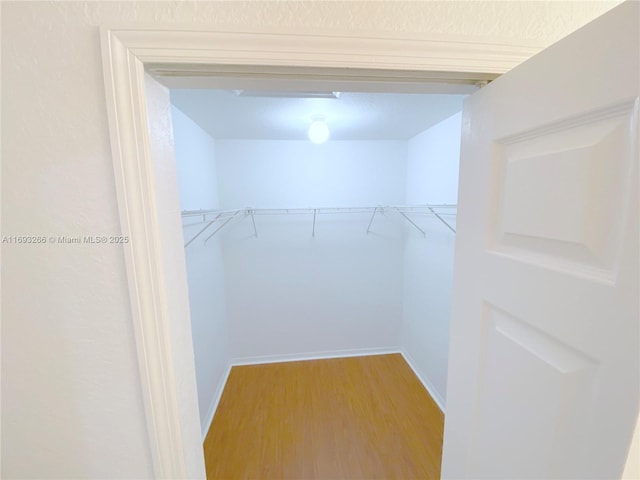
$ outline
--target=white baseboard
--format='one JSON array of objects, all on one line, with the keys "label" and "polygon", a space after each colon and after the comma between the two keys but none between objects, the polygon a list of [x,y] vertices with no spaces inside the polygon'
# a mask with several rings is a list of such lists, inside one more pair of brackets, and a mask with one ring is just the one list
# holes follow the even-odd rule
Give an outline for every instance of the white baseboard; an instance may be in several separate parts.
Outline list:
[{"label": "white baseboard", "polygon": [[205,440],[209,430],[226,384],[233,364],[229,362],[222,376],[219,381],[213,398],[205,419],[201,419],[201,426],[202,442]]},{"label": "white baseboard", "polygon": [[232,360],[232,365],[245,365],[256,364],[275,363],[296,361],[350,357],[397,353],[401,353],[400,347],[394,346],[388,347],[382,347],[359,349],[351,349],[330,351],[292,354],[243,357]]},{"label": "white baseboard", "polygon": [[426,389],[432,398],[438,406],[443,413],[445,413],[445,404],[444,400],[438,393],[433,386],[420,371],[415,363],[407,351],[401,348],[400,352],[417,377]]}]

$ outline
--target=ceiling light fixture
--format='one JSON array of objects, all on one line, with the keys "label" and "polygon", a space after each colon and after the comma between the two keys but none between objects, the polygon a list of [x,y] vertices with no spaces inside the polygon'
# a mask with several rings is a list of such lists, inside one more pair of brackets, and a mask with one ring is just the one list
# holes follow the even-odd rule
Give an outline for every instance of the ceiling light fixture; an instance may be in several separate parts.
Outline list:
[{"label": "ceiling light fixture", "polygon": [[233,90],[232,92],[239,97],[277,98],[309,99],[335,99],[339,98],[341,92],[323,91],[272,91],[250,90]]},{"label": "ceiling light fixture", "polygon": [[330,132],[328,127],[324,120],[316,120],[311,123],[308,130],[308,134],[309,140],[315,144],[322,144],[326,142],[329,138]]}]

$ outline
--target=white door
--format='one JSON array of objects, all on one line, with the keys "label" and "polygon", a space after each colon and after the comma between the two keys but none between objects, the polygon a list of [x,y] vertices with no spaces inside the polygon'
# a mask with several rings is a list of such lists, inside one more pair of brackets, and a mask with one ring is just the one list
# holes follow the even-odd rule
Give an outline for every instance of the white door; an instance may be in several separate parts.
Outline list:
[{"label": "white door", "polygon": [[541,479],[572,478],[619,478],[625,463],[639,408],[639,321],[638,126],[640,3],[630,2],[620,6],[506,74],[469,98],[464,107],[455,275],[442,478]]}]

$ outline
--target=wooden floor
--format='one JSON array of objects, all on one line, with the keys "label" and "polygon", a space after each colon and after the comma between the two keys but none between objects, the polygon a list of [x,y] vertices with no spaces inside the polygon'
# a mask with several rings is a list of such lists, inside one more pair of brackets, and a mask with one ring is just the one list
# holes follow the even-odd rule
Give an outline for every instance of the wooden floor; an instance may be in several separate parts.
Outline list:
[{"label": "wooden floor", "polygon": [[439,479],[444,416],[400,354],[305,361],[233,367],[204,445],[208,480],[245,479],[277,480],[283,479]]}]

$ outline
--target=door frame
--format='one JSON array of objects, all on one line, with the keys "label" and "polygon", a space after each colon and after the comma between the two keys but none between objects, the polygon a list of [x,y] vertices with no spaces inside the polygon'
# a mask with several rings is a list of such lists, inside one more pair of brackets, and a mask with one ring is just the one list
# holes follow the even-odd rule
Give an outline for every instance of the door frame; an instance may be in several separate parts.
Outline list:
[{"label": "door frame", "polygon": [[[131,238],[124,250],[141,388],[154,473],[157,478],[186,478],[195,461],[202,462],[202,452],[188,452],[194,443],[184,438],[185,422],[195,422],[199,431],[198,412],[182,401],[177,388],[196,388],[182,377],[185,372],[195,380],[195,368],[192,354],[171,347],[176,328],[185,328],[179,321],[189,317],[188,309],[172,305],[168,281],[180,283],[186,293],[186,271],[175,279],[175,271],[170,274],[166,263],[182,255],[171,242],[166,242],[159,216],[158,193],[163,187],[156,182],[153,154],[149,138],[149,120],[145,87],[145,73],[149,73],[169,87],[204,87],[213,79],[234,77],[249,82],[273,77],[292,84],[302,79],[352,83],[389,91],[415,91],[430,85],[431,90],[463,89],[495,78],[540,51],[544,46],[530,43],[513,44],[500,39],[434,35],[418,37],[332,31],[287,30],[205,30],[188,27],[177,29],[132,27],[101,28],[102,54],[107,108],[117,196],[122,234]],[[177,204],[171,214],[180,215]]]}]

